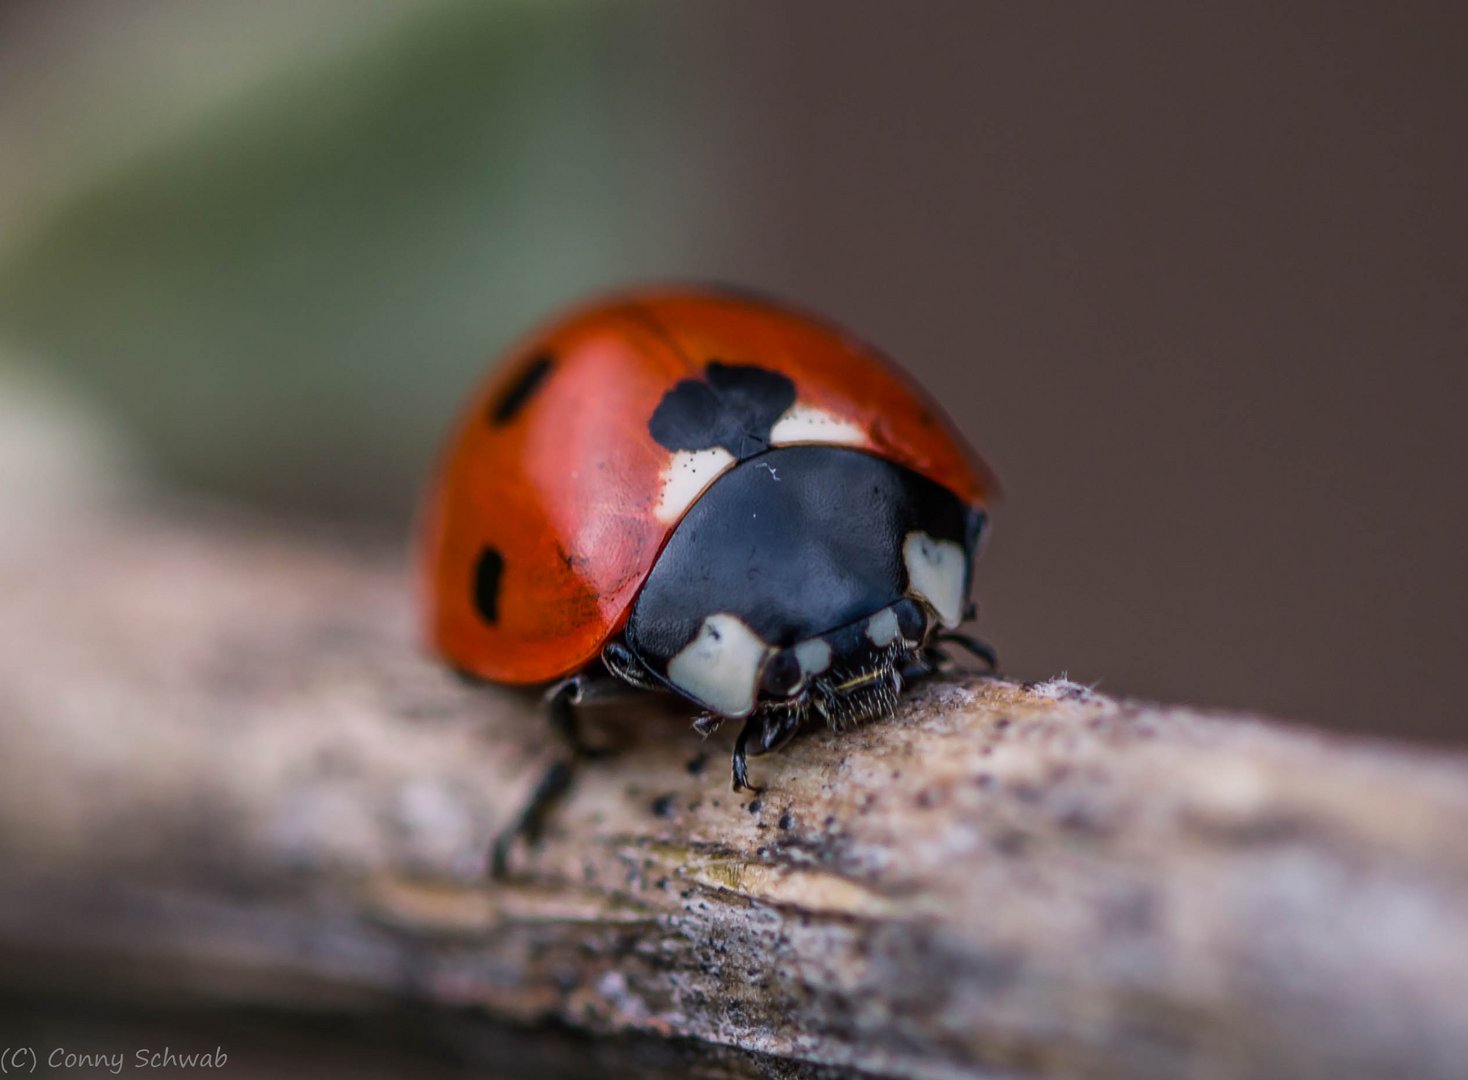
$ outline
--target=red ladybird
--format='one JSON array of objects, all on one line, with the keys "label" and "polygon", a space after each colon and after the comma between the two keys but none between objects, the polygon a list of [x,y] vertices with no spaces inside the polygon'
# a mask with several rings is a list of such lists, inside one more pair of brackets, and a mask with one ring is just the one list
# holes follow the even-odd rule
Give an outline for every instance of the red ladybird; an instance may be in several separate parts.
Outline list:
[{"label": "red ladybird", "polygon": [[[557,682],[548,695],[552,719],[577,756],[573,706],[608,682],[682,695],[703,711],[696,724],[704,731],[725,718],[744,720],[732,763],[734,788],[748,787],[745,756],[777,749],[809,720],[840,727],[891,713],[904,682],[936,670],[942,641],[962,644],[992,663],[988,647],[953,632],[967,614],[971,568],[997,482],[932,400],[883,355],[827,323],[769,302],[711,289],[632,294],[578,310],[519,345],[477,394],[454,435],[427,497],[421,551],[425,627],[435,651],[465,674],[509,685]],[[497,871],[516,832],[535,833],[544,807],[570,780],[569,761],[548,773],[519,823],[496,846]]]}]

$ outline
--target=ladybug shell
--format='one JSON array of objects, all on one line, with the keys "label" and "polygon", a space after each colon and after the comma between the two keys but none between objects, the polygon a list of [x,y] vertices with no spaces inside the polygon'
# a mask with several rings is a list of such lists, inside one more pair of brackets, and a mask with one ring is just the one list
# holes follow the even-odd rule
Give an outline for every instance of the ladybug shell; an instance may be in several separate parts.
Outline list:
[{"label": "ladybug shell", "polygon": [[425,630],[433,647],[464,673],[509,684],[541,684],[586,666],[624,625],[639,590],[684,512],[719,475],[770,447],[799,444],[850,446],[904,466],[951,491],[968,505],[982,507],[998,489],[989,469],[966,447],[938,406],[883,355],[830,325],[765,301],[714,291],[640,293],[589,306],[542,330],[516,349],[477,393],[451,439],[422,509],[421,568]]}]

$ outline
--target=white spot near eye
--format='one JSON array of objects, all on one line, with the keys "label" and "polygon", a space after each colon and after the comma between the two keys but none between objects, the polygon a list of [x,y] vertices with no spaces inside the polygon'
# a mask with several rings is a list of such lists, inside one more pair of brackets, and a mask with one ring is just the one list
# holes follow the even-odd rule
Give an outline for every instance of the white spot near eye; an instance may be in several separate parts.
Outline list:
[{"label": "white spot near eye", "polygon": [[772,446],[778,446],[803,443],[852,445],[869,448],[870,442],[866,432],[857,424],[820,409],[797,402],[788,409],[772,427],[769,441]]},{"label": "white spot near eye", "polygon": [[945,627],[954,628],[961,622],[965,596],[966,556],[963,548],[954,542],[938,540],[925,533],[915,531],[908,534],[903,545],[903,555],[908,574],[910,591],[927,600]]},{"label": "white spot near eye", "polygon": [[867,636],[877,647],[884,647],[897,638],[900,632],[896,614],[891,608],[887,608],[872,616],[868,622],[866,629]]},{"label": "white spot near eye", "polygon": [[760,671],[771,649],[749,626],[733,614],[719,613],[707,617],[694,639],[668,662],[668,677],[674,686],[707,708],[727,717],[744,717],[753,710]]},{"label": "white spot near eye", "polygon": [[676,451],[662,473],[660,494],[655,510],[658,520],[666,524],[677,522],[712,481],[735,464],[735,457],[721,446],[697,451]]},{"label": "white spot near eye", "polygon": [[824,639],[814,638],[798,643],[793,650],[794,654],[803,674],[807,676],[813,676],[826,670],[830,665],[832,657],[832,648]]}]

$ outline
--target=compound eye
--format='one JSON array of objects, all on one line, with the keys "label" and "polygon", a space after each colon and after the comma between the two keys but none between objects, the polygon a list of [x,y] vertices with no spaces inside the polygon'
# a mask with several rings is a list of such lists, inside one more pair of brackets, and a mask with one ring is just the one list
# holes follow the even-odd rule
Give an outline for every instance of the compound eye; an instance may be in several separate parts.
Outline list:
[{"label": "compound eye", "polygon": [[793,651],[787,650],[778,653],[769,660],[764,670],[762,681],[762,688],[765,693],[774,697],[788,697],[796,690],[802,679],[802,672],[800,664]]},{"label": "compound eye", "polygon": [[920,643],[925,640],[928,629],[928,617],[923,607],[918,601],[908,598],[894,605],[893,610],[896,616],[899,632],[903,640],[910,643]]}]

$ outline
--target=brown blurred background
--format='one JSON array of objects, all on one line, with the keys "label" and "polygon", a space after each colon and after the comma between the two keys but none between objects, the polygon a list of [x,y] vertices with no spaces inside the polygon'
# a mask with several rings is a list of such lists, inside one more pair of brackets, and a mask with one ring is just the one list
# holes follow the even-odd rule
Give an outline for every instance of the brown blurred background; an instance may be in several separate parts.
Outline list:
[{"label": "brown blurred background", "polygon": [[690,277],[740,282],[827,312],[895,354],[932,388],[999,471],[1009,491],[979,573],[982,625],[1015,675],[1069,674],[1113,692],[1253,709],[1384,734],[1468,740],[1458,678],[1468,643],[1463,413],[1468,403],[1467,157],[1468,21],[1461,6],[889,3],[416,3],[151,0],[127,5],[29,2],[0,9],[0,379],[104,418],[163,481],[287,514],[364,520],[401,534],[421,475],[457,401],[503,342],[581,293],[636,279]]}]

